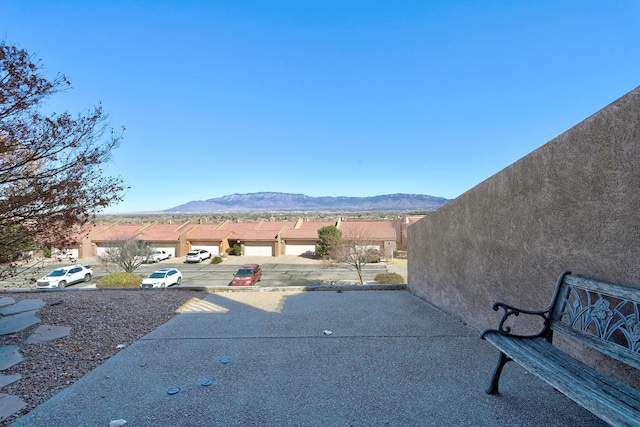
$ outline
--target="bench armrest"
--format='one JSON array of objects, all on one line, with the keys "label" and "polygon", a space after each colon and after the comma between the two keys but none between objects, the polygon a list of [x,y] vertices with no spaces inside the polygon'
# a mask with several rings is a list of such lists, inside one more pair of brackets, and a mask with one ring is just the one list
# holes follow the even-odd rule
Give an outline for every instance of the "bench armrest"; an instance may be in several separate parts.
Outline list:
[{"label": "bench armrest", "polygon": [[[543,337],[547,335],[549,331],[548,324],[549,326],[551,306],[543,310],[530,310],[518,308],[502,302],[494,302],[491,307],[495,311],[502,309],[504,312],[497,329],[486,329],[481,332],[480,338],[484,338],[484,335],[490,332],[494,332],[503,335],[525,338],[532,338]],[[511,327],[505,324],[511,316],[519,316],[521,313],[540,317],[543,321],[543,326],[536,334],[522,335],[511,333]]]}]

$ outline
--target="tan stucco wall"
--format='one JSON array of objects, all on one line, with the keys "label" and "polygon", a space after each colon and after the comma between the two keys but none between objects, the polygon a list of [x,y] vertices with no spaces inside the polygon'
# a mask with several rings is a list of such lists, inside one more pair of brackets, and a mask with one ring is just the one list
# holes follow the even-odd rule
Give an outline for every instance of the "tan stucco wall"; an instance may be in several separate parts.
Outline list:
[{"label": "tan stucco wall", "polygon": [[493,300],[499,300],[526,308],[538,309],[548,305],[558,275],[565,269],[579,275],[640,287],[640,87],[631,92],[566,132],[409,227],[408,285],[412,291],[476,328],[495,327],[498,315],[489,308]]}]

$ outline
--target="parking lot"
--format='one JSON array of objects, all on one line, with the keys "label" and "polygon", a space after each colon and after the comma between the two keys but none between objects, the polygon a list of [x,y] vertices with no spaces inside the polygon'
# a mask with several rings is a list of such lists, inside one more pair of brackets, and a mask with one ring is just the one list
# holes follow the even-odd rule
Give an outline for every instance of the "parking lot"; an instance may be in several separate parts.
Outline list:
[{"label": "parking lot", "polygon": [[[343,267],[332,265],[322,261],[296,256],[266,257],[241,257],[229,256],[222,264],[211,264],[209,260],[198,263],[185,263],[184,257],[173,258],[152,264],[143,264],[136,269],[135,273],[146,277],[154,271],[163,268],[177,268],[184,275],[180,287],[224,287],[229,285],[235,273],[240,266],[246,263],[256,263],[261,265],[263,272],[259,287],[306,286],[334,283],[339,284],[355,284],[358,280],[358,275],[353,267]],[[382,263],[368,264],[363,267],[363,274],[365,282],[372,282],[377,273],[390,272],[396,272],[407,279],[406,262],[402,263]],[[109,274],[109,270],[95,259],[85,259],[77,262],[83,264],[90,264],[95,274],[90,282],[71,285],[67,289],[80,288],[95,288],[95,282],[105,275]],[[35,289],[35,285],[15,280],[8,280],[0,283],[0,287],[6,290],[13,289]],[[69,263],[50,261],[39,268],[38,278],[55,268]],[[112,272],[117,270],[111,268]]]}]

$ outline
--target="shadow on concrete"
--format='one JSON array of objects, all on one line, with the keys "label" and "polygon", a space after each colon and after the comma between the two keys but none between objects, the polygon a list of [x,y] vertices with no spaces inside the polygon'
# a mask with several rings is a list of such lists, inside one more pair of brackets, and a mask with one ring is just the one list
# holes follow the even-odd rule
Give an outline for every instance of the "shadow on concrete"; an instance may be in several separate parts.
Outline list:
[{"label": "shadow on concrete", "polygon": [[497,356],[495,349],[477,336],[477,332],[406,291],[364,292],[243,292],[215,293],[182,308],[182,313],[121,352],[68,388],[17,421],[16,426],[73,425],[108,425],[111,420],[125,419],[128,425],[289,426],[377,426],[474,425],[508,426],[569,425],[593,426],[606,424],[516,365],[506,367],[501,386],[503,395],[490,397],[484,393]]}]

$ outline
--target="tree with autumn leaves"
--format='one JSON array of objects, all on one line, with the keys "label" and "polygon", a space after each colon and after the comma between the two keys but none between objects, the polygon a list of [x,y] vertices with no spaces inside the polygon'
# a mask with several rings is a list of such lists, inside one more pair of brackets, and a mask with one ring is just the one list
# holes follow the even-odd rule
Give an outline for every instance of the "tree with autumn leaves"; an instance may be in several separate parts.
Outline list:
[{"label": "tree with autumn leaves", "polygon": [[55,94],[70,89],[70,83],[62,73],[51,79],[44,77],[41,63],[35,60],[23,49],[0,42],[0,262],[14,261],[22,252],[38,248],[65,248],[70,246],[72,235],[88,223],[96,213],[122,199],[125,188],[121,178],[104,176],[103,167],[110,159],[111,154],[121,141],[123,131],[116,131],[109,126],[105,112],[100,105],[75,116],[69,113],[42,113],[43,101]]}]

